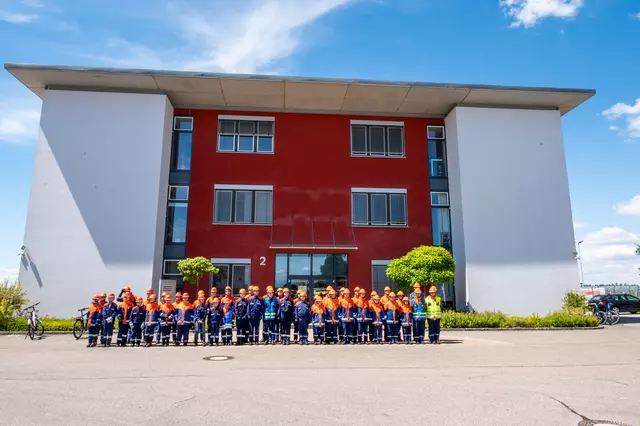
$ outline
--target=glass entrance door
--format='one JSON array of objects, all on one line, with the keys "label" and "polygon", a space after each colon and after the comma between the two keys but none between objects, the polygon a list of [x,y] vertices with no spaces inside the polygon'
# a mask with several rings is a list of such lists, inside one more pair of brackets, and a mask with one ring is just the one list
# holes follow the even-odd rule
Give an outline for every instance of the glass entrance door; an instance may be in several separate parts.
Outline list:
[{"label": "glass entrance door", "polygon": [[310,298],[316,294],[326,291],[327,286],[331,285],[335,288],[340,287],[347,286],[348,280],[348,258],[347,254],[312,254],[290,253],[280,253],[276,255],[276,269],[275,282],[277,287],[288,286],[293,293],[299,289],[307,292]]}]

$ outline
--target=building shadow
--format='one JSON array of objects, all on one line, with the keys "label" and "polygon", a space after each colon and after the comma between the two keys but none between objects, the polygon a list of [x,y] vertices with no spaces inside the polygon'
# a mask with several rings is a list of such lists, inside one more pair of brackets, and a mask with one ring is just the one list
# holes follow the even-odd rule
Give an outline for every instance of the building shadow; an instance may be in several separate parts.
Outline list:
[{"label": "building shadow", "polygon": [[24,270],[32,273],[39,287],[42,288],[43,284],[38,268],[36,264],[33,260],[28,248],[26,248],[21,256],[21,262]]}]

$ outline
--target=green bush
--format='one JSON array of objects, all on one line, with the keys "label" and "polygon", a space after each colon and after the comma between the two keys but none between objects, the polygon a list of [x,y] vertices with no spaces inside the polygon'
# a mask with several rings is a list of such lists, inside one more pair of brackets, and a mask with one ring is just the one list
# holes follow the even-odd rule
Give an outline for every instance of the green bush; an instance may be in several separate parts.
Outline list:
[{"label": "green bush", "polygon": [[7,286],[0,286],[0,330],[4,329],[16,316],[22,306],[30,301],[26,298],[26,290],[18,282],[13,285]]},{"label": "green bush", "polygon": [[599,323],[597,318],[591,315],[584,315],[579,309],[573,310],[564,310],[556,312],[544,317],[533,315],[525,317],[513,316],[510,317],[500,312],[486,312],[476,313],[447,311],[443,312],[441,324],[443,328],[546,328],[569,327],[596,327]]},{"label": "green bush", "polygon": [[586,309],[588,300],[586,295],[580,294],[573,292],[567,292],[563,298],[563,309],[580,309],[583,313]]},{"label": "green bush", "polygon": [[[45,328],[45,332],[58,331],[72,331],[73,327],[73,319],[44,318],[42,320]],[[12,318],[1,327],[0,326],[0,331],[22,332],[26,332],[27,324],[27,318]]]}]

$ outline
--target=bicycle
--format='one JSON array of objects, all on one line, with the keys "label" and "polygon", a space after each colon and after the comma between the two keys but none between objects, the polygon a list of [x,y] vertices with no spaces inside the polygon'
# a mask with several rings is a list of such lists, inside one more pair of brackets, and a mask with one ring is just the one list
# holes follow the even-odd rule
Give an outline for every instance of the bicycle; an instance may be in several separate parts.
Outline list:
[{"label": "bicycle", "polygon": [[36,337],[41,337],[44,332],[44,326],[42,321],[38,316],[36,307],[41,303],[39,302],[22,309],[22,312],[28,314],[27,325],[27,333],[25,339],[28,337],[32,340]]},{"label": "bicycle", "polygon": [[87,308],[78,309],[80,315],[74,318],[73,329],[73,335],[78,341],[82,336],[85,330],[87,329],[85,317],[86,317],[85,312],[89,310]]},{"label": "bicycle", "polygon": [[619,309],[617,308],[611,308],[608,303],[603,311],[598,304],[593,304],[594,314],[598,319],[600,324],[614,325],[618,323],[620,318]]}]

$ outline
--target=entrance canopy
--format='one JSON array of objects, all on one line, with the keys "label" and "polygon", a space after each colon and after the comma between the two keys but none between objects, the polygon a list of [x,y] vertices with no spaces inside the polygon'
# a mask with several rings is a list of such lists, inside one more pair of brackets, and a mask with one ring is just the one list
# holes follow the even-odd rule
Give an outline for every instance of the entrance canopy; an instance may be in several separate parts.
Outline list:
[{"label": "entrance canopy", "polygon": [[294,77],[193,72],[16,64],[7,63],[4,68],[42,99],[45,89],[104,91],[166,94],[175,108],[301,112],[395,116],[444,117],[456,106],[471,106],[558,110],[564,115],[594,95],[594,90],[583,89],[495,86],[436,83]]}]

